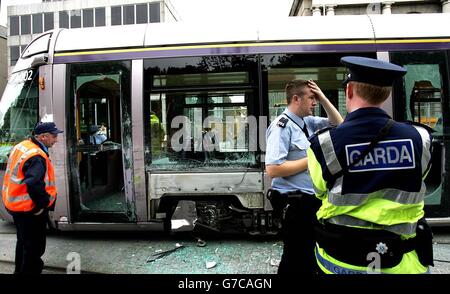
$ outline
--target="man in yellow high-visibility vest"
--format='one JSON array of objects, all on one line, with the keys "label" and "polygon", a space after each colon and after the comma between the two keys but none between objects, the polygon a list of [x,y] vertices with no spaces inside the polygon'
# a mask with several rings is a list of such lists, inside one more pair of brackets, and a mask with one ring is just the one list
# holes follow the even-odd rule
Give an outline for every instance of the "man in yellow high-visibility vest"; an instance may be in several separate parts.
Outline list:
[{"label": "man in yellow high-visibility vest", "polygon": [[360,57],[345,57],[340,60],[350,70],[345,83],[346,89],[346,106],[349,113],[340,126],[319,131],[310,139],[311,145],[307,152],[309,169],[316,195],[323,203],[316,215],[320,223],[316,230],[317,245],[315,251],[317,263],[324,273],[345,274],[384,273],[390,274],[427,273],[429,265],[433,265],[432,242],[432,234],[424,219],[424,197],[426,189],[423,180],[430,168],[431,148],[432,137],[429,129],[425,126],[413,123],[401,123],[393,121],[387,113],[381,109],[382,103],[389,97],[394,81],[401,78],[406,72],[403,67],[375,59]]}]

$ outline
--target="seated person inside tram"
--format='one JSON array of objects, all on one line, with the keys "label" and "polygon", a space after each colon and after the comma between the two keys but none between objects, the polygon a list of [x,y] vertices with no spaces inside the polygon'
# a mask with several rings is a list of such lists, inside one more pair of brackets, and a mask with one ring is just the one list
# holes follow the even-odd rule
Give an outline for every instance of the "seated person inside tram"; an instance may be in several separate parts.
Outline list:
[{"label": "seated person inside tram", "polygon": [[99,126],[95,125],[91,125],[89,128],[89,143],[95,145],[99,145],[106,141],[107,139],[106,135],[102,132],[100,132],[100,130]]}]

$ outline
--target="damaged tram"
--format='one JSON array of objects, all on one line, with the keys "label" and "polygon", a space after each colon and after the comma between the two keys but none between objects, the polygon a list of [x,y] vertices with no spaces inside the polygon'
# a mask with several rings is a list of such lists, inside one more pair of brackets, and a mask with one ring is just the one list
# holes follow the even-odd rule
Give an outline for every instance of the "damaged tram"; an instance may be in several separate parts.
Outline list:
[{"label": "damaged tram", "polygon": [[[278,222],[272,218],[271,207],[265,196],[271,180],[264,173],[265,132],[269,122],[285,109],[284,85],[287,81],[298,78],[315,80],[342,114],[346,115],[344,90],[340,84],[347,72],[338,60],[345,55],[358,55],[388,60],[407,67],[408,75],[394,87],[393,98],[383,106],[397,120],[414,120],[427,124],[435,130],[434,141],[433,167],[427,180],[426,214],[432,224],[450,224],[449,157],[450,153],[449,96],[450,20],[445,14],[420,15],[301,17],[251,25],[239,23],[213,24],[164,23],[83,29],[60,29],[46,32],[34,39],[22,53],[9,78],[8,84],[0,102],[0,175],[3,180],[8,154],[12,147],[29,135],[37,121],[53,121],[64,130],[58,143],[50,150],[55,169],[59,194],[55,209],[50,215],[50,225],[60,230],[191,230],[196,227],[219,232],[236,232],[267,233],[277,229]],[[4,207],[0,207],[1,218],[11,220]],[[100,134],[105,138],[99,141],[92,137]],[[324,114],[318,105],[316,115]]]}]

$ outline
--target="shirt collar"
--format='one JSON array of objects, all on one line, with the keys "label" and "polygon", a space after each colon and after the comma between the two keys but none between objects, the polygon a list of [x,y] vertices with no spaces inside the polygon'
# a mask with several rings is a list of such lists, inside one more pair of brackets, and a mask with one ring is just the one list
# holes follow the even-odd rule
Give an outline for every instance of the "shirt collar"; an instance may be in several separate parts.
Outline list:
[{"label": "shirt collar", "polygon": [[360,108],[351,112],[346,115],[345,121],[349,121],[361,118],[362,117],[373,116],[390,118],[390,117],[385,111],[380,108],[376,107],[363,107],[365,108]]},{"label": "shirt collar", "polygon": [[33,142],[39,145],[40,148],[48,155],[49,153],[48,148],[43,144],[39,141],[37,140],[33,137],[31,137]]},{"label": "shirt collar", "polygon": [[286,108],[284,112],[286,114],[298,125],[302,128],[304,127],[304,122],[303,118],[302,118],[290,111]]},{"label": "shirt collar", "polygon": [[38,142],[40,146],[43,150],[44,152],[48,154],[49,152],[47,147],[40,142],[38,140]]}]

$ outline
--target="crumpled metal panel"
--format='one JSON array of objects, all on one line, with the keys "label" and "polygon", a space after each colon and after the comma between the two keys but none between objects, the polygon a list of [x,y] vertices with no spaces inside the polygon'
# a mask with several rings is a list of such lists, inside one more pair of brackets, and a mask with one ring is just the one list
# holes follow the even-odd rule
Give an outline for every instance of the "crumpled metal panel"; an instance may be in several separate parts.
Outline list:
[{"label": "crumpled metal panel", "polygon": [[166,194],[176,195],[199,194],[206,194],[211,195],[218,194],[257,193],[262,193],[263,189],[262,172],[235,172],[233,173],[194,173],[160,174],[148,174],[149,178],[149,195],[150,199],[157,199]]}]

